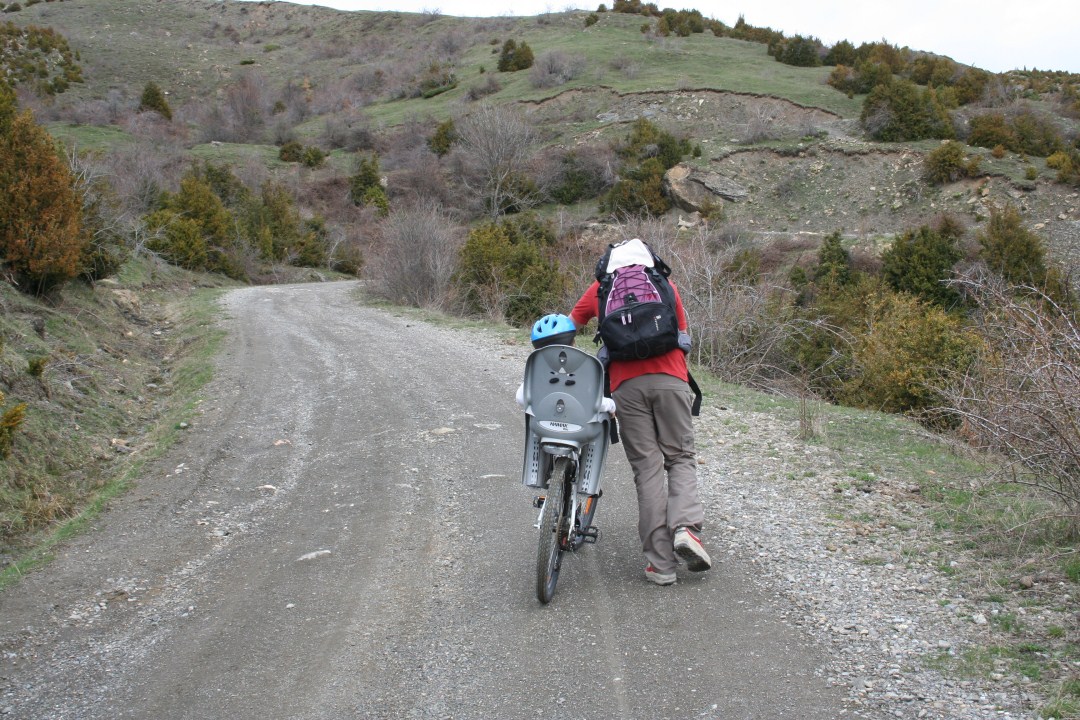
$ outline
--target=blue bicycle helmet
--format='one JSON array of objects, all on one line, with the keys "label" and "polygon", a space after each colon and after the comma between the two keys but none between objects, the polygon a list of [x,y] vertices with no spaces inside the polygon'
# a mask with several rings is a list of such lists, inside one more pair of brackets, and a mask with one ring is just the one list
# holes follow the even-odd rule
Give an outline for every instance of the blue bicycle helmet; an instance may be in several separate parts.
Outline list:
[{"label": "blue bicycle helmet", "polygon": [[573,345],[576,329],[572,321],[568,316],[560,314],[549,314],[539,319],[533,326],[531,336],[533,348],[539,348],[554,344],[567,345]]}]

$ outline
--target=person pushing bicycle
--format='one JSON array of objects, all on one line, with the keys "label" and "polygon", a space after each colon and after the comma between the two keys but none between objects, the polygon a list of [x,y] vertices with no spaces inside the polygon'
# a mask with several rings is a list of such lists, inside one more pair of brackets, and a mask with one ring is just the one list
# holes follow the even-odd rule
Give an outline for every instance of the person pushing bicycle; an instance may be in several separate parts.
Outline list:
[{"label": "person pushing bicycle", "polygon": [[[697,466],[692,419],[700,402],[700,394],[689,373],[686,357],[691,345],[685,311],[675,285],[667,280],[668,268],[640,238],[612,245],[597,265],[596,279],[578,300],[569,316],[575,330],[584,326],[594,317],[600,318],[600,335],[606,341],[600,355],[609,354],[606,366],[611,394],[617,407],[621,439],[636,482],[639,515],[638,530],[646,561],[645,578],[659,586],[675,584],[679,557],[693,573],[709,570],[713,562],[699,539],[705,513],[697,489]],[[661,330],[665,313],[671,314],[669,338],[633,338],[636,349],[624,350],[606,336],[605,316],[619,328],[611,334],[651,331],[652,325]],[[612,300],[619,291],[620,275],[637,284],[622,306],[612,310]]]}]

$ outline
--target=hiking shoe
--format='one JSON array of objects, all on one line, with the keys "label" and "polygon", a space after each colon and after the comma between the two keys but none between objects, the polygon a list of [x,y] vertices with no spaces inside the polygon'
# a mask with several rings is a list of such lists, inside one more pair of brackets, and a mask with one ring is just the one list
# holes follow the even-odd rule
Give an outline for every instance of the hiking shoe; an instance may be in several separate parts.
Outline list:
[{"label": "hiking shoe", "polygon": [[677,579],[676,573],[659,573],[650,563],[645,570],[646,579],[660,586],[667,586],[675,584]]},{"label": "hiking shoe", "polygon": [[680,527],[675,533],[673,540],[674,552],[685,561],[689,570],[693,572],[701,572],[710,569],[712,564],[709,556],[697,536],[686,527]]}]

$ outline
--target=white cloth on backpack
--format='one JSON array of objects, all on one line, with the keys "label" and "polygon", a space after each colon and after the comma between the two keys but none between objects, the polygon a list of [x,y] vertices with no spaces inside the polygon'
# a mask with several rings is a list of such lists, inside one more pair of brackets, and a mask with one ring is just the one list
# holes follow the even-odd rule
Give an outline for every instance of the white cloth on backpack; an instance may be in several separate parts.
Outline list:
[{"label": "white cloth on backpack", "polygon": [[655,267],[652,253],[642,240],[635,238],[616,245],[610,250],[606,272],[610,273],[619,268],[634,265],[642,265],[646,267]]}]

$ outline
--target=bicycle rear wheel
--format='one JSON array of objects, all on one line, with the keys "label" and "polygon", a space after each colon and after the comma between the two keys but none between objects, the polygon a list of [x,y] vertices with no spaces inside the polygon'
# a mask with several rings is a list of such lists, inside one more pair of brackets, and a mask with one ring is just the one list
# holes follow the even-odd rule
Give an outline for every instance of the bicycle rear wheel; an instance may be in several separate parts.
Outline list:
[{"label": "bicycle rear wheel", "polygon": [[571,520],[569,516],[570,497],[568,492],[570,460],[564,457],[556,458],[549,482],[548,492],[541,516],[536,572],[536,583],[537,597],[541,603],[548,604],[553,597],[561,565],[562,555],[565,549]]}]

